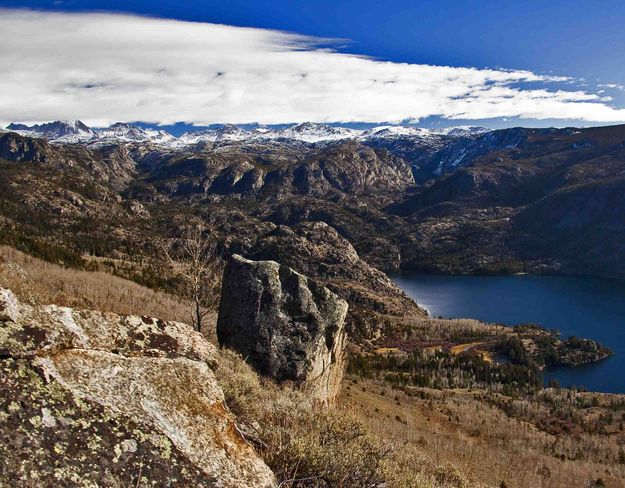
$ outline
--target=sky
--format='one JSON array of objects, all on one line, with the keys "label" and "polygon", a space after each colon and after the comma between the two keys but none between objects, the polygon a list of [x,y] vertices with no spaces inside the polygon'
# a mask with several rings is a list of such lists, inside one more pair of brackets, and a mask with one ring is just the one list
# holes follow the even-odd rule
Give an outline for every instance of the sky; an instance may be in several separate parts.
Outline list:
[{"label": "sky", "polygon": [[282,124],[308,121],[351,124],[412,123],[426,126],[474,123],[494,127],[517,125],[535,126],[598,125],[625,122],[625,2],[568,0],[536,1],[382,0],[340,1],[261,0],[195,1],[0,0],[0,126],[12,121],[28,123],[59,119],[79,119],[98,127],[118,121],[140,121],[151,124]]}]

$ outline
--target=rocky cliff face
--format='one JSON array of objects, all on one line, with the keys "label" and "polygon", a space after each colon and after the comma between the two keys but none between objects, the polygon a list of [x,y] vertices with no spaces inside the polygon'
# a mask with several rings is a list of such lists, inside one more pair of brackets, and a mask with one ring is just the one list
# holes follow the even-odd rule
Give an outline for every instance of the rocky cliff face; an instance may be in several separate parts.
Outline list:
[{"label": "rocky cliff face", "polygon": [[274,476],[240,434],[212,371],[218,362],[217,350],[185,324],[134,316],[120,316],[54,306],[32,307],[19,303],[10,291],[2,289],[0,293],[0,425],[0,479],[9,486],[138,486],[269,487],[275,485]]},{"label": "rocky cliff face", "polygon": [[17,134],[10,133],[0,134],[0,158],[14,162],[28,162],[43,163],[47,161],[48,157],[53,151],[47,142],[40,140],[23,137]]},{"label": "rocky cliff face", "polygon": [[345,336],[344,323],[348,307],[346,302],[324,287],[287,267],[272,261],[251,261],[235,255],[227,265],[224,275],[217,331],[220,343],[239,351],[260,373],[283,383],[290,383],[310,393],[314,399],[323,403],[332,403],[338,392],[345,366],[344,357]]},{"label": "rocky cliff face", "polygon": [[[262,200],[282,200],[293,195],[306,195],[318,197],[341,194],[366,195],[373,193],[402,192],[414,183],[410,165],[383,149],[375,149],[353,142],[339,144],[326,148],[282,146],[272,142],[267,144],[227,147],[211,150],[181,150],[177,152],[164,152],[142,160],[141,167],[147,175],[146,183],[171,197],[204,198],[209,196],[256,197]],[[146,188],[138,188],[142,193]]]}]

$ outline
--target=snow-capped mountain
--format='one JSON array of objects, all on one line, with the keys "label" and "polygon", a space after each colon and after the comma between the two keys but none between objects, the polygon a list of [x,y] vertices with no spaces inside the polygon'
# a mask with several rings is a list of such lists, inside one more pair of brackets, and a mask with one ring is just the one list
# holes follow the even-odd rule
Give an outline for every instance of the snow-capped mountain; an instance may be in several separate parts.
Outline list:
[{"label": "snow-capped mountain", "polygon": [[283,129],[257,128],[250,130],[245,130],[234,125],[225,125],[221,127],[189,132],[182,135],[179,139],[182,143],[193,144],[200,142],[233,142],[250,141],[291,140],[313,143],[338,140],[358,137],[361,132],[351,129],[339,128],[324,124],[303,123]]},{"label": "snow-capped mountain", "polygon": [[489,129],[483,127],[477,126],[456,126],[440,129],[434,129],[433,132],[450,136],[454,137],[458,137],[473,136],[480,135],[490,131]]},{"label": "snow-capped mountain", "polygon": [[125,123],[117,123],[107,128],[96,130],[97,142],[144,142],[148,141],[160,144],[166,144],[173,143],[178,139],[164,130],[144,129],[134,125]]},{"label": "snow-capped mountain", "polygon": [[380,126],[364,131],[359,138],[364,139],[383,139],[404,138],[435,139],[441,136],[458,137],[468,137],[480,135],[489,131],[489,129],[477,126],[457,126],[440,129],[429,129],[411,126],[400,126],[395,125],[391,126]]},{"label": "snow-capped mountain", "polygon": [[146,129],[127,123],[117,123],[107,128],[93,129],[79,121],[56,121],[38,125],[10,124],[6,129],[27,136],[44,138],[52,142],[63,143],[107,144],[112,143],[140,143],[147,142],[172,148],[178,148],[203,142],[222,144],[278,142],[296,141],[300,143],[316,144],[344,140],[357,140],[372,144],[409,143],[436,146],[451,138],[478,137],[489,130],[481,127],[463,126],[440,129],[426,129],[413,126],[385,125],[365,130],[360,130],[323,124],[307,122],[280,129],[267,127],[260,127],[248,130],[229,124],[214,128],[207,128],[186,132],[178,138],[163,130]]},{"label": "snow-capped mountain", "polygon": [[164,130],[144,129],[134,125],[125,123],[117,123],[107,128],[101,129],[93,129],[80,121],[56,121],[53,122],[29,126],[22,124],[10,123],[6,130],[28,136],[42,138],[59,143],[86,143],[90,144],[124,142],[152,142],[158,144],[174,144],[178,139]]},{"label": "snow-capped mountain", "polygon": [[325,141],[333,141],[347,139],[358,139],[362,131],[340,127],[335,127],[325,124],[319,124],[306,122],[276,132],[276,138],[299,140],[299,141],[313,143]]},{"label": "snow-capped mountain", "polygon": [[195,144],[199,142],[234,142],[247,140],[252,138],[254,134],[235,125],[228,124],[221,127],[205,129],[197,131],[191,131],[185,133],[179,137],[179,141],[183,144]]},{"label": "snow-capped mountain", "polygon": [[92,139],[96,136],[95,132],[81,121],[77,120],[75,121],[57,121],[29,126],[22,124],[10,124],[7,128],[8,130],[19,133],[23,135],[34,137],[39,137],[60,142],[83,142]]},{"label": "snow-capped mountain", "polygon": [[424,138],[435,137],[435,133],[427,129],[410,126],[378,126],[363,132],[360,137],[362,139],[383,139],[406,138]]}]

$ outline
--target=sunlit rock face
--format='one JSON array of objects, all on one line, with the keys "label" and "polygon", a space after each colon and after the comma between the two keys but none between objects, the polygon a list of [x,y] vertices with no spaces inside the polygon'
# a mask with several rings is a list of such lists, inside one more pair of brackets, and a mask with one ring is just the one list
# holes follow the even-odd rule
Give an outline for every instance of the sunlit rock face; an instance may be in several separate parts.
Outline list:
[{"label": "sunlit rock face", "polygon": [[0,480],[10,486],[192,486],[237,488],[243,486],[263,488],[275,486],[274,475],[240,434],[212,370],[218,363],[218,350],[186,324],[135,316],[125,316],[53,306],[33,307],[20,303],[9,290],[0,290],[0,459]]},{"label": "sunlit rock face", "polygon": [[344,325],[348,307],[346,302],[325,287],[274,261],[253,261],[234,255],[227,266],[224,275],[217,331],[220,343],[241,353],[262,374],[282,383],[289,383],[308,392],[313,399],[325,404],[331,404],[337,395],[345,367],[344,353],[345,339]]}]

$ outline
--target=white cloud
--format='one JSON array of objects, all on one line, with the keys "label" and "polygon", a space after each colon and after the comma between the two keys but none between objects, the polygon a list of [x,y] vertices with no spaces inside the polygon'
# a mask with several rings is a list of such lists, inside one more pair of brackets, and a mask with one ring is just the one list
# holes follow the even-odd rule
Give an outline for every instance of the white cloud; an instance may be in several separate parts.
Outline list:
[{"label": "white cloud", "polygon": [[320,46],[328,41],[283,32],[102,13],[69,14],[18,10],[0,10],[0,121],[34,122],[55,119],[82,119],[94,125],[107,125],[118,120],[169,123],[180,121],[198,124],[221,123],[356,122],[399,121],[437,115],[453,119],[478,119],[494,117],[515,117],[545,119],[574,119],[597,122],[625,121],[625,110],[612,107],[598,95],[580,91],[548,90],[548,84],[568,78],[537,75],[529,71],[448,67],[387,62],[333,51]]},{"label": "white cloud", "polygon": [[612,83],[607,83],[609,84],[599,84],[598,87],[613,89],[615,89],[625,91],[625,85]]}]

